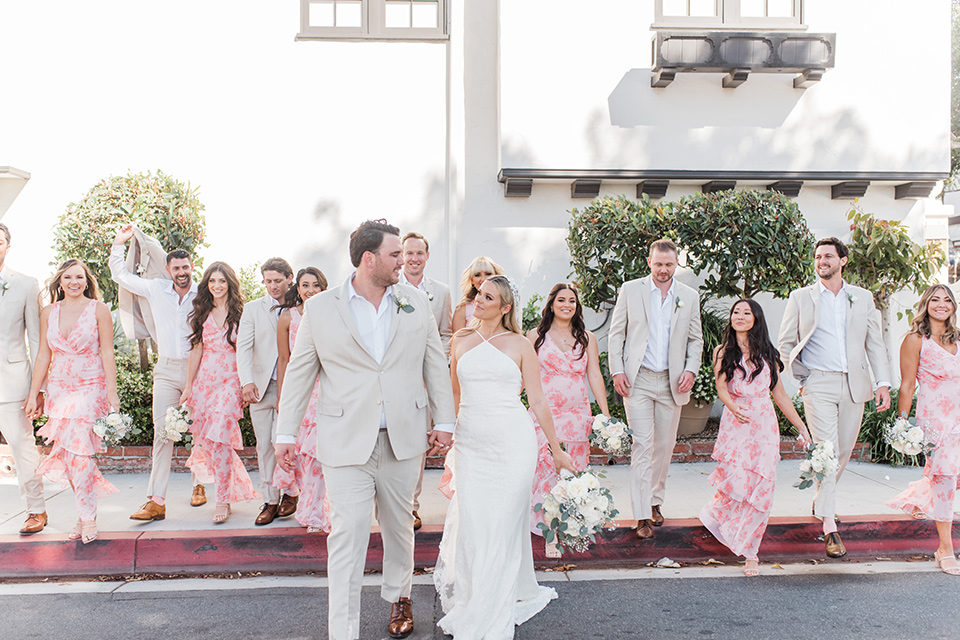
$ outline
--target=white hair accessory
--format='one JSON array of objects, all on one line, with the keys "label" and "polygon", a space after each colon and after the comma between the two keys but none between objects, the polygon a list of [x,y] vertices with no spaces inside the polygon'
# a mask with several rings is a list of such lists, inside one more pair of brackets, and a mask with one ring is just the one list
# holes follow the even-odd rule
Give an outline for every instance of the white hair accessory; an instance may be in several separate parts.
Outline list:
[{"label": "white hair accessory", "polygon": [[521,316],[519,311],[520,307],[520,295],[518,286],[513,279],[508,276],[503,275],[511,289],[514,299],[512,307],[512,311],[516,320],[520,320]]}]

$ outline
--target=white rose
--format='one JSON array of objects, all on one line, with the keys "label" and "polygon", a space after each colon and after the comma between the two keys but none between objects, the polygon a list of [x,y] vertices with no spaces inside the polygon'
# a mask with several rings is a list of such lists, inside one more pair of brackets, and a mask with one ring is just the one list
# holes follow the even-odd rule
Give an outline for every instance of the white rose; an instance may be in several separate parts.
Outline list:
[{"label": "white rose", "polygon": [[592,431],[602,431],[605,423],[606,417],[599,413],[594,419],[592,423]]},{"label": "white rose", "polygon": [[922,442],[924,435],[922,428],[918,427],[912,427],[907,433],[907,438],[912,441],[917,443]]},{"label": "white rose", "polygon": [[602,514],[595,509],[591,508],[583,509],[582,515],[586,525],[592,529],[600,525],[603,520]]},{"label": "white rose", "polygon": [[610,424],[607,429],[607,435],[614,437],[619,438],[623,436],[625,432],[623,423],[619,422],[615,422]]},{"label": "white rose", "polygon": [[120,415],[116,413],[110,413],[106,418],[106,425],[113,427],[118,427],[122,424],[122,420]]},{"label": "white rose", "polygon": [[903,448],[903,452],[907,455],[916,455],[918,454],[923,450],[920,444],[912,442],[906,444]]},{"label": "white rose", "polygon": [[567,490],[571,498],[580,504],[588,496],[588,489],[582,478],[575,478],[569,482],[570,483]]},{"label": "white rose", "polygon": [[595,490],[600,488],[600,484],[596,476],[595,477],[592,473],[588,473],[581,476],[581,480],[584,484],[588,490]]},{"label": "white rose", "polygon": [[622,442],[621,438],[617,437],[612,437],[607,440],[607,447],[612,450],[619,450],[622,446]]},{"label": "white rose", "polygon": [[800,462],[799,468],[801,473],[806,473],[810,472],[812,466],[810,460],[804,460]]},{"label": "white rose", "polygon": [[551,490],[551,495],[561,504],[565,502],[570,499],[570,496],[565,482],[561,481],[556,484]]},{"label": "white rose", "polygon": [[107,429],[107,425],[99,421],[94,423],[93,430],[98,437],[103,438],[105,434]]}]

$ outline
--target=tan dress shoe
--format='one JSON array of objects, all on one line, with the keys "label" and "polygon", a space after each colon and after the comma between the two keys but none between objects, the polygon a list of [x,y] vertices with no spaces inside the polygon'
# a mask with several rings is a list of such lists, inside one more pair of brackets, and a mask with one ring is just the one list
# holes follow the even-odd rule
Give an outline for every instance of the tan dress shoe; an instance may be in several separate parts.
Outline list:
[{"label": "tan dress shoe", "polygon": [[165,519],[165,505],[159,505],[152,500],[148,500],[139,510],[130,516],[130,519],[137,520],[146,521],[161,520]]},{"label": "tan dress shoe", "polygon": [[390,620],[388,626],[388,633],[393,638],[404,638],[408,636],[413,632],[414,626],[412,611],[412,602],[410,598],[406,597],[401,597],[398,602],[392,605]]},{"label": "tan dress shoe", "polygon": [[834,532],[824,535],[824,537],[826,556],[834,558],[839,558],[845,556],[847,552],[843,543],[838,533]]},{"label": "tan dress shoe", "polygon": [[30,514],[29,513],[23,526],[18,532],[22,535],[30,535],[42,531],[47,523],[48,520],[46,512],[34,514]]},{"label": "tan dress shoe", "polygon": [[276,516],[281,518],[291,516],[296,512],[298,503],[298,496],[291,496],[283,494],[278,507]]},{"label": "tan dress shoe", "polygon": [[649,540],[654,538],[653,524],[652,524],[651,520],[642,520],[637,523],[636,535],[638,539],[645,540]]},{"label": "tan dress shoe", "polygon": [[278,504],[271,504],[265,503],[262,507],[260,512],[255,521],[255,525],[266,525],[271,523],[277,517],[279,506]]},{"label": "tan dress shoe", "polygon": [[414,520],[413,527],[414,531],[419,530],[422,526],[422,521],[416,510],[413,511]]},{"label": "tan dress shoe", "polygon": [[664,518],[661,513],[661,509],[660,505],[652,505],[652,516],[651,521],[653,526],[657,527],[662,526],[664,522]]},{"label": "tan dress shoe", "polygon": [[198,507],[206,504],[207,500],[205,493],[205,487],[202,485],[194,485],[193,492],[190,501],[190,506]]}]

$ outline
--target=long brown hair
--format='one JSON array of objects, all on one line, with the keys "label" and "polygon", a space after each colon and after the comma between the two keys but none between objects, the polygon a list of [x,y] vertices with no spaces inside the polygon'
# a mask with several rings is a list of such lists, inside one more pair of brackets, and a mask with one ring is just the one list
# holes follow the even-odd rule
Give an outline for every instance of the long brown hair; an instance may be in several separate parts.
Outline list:
[{"label": "long brown hair", "polygon": [[312,275],[317,279],[322,291],[326,291],[328,287],[328,281],[324,274],[316,267],[309,266],[300,269],[297,273],[294,285],[289,288],[282,304],[276,305],[272,308],[287,309],[297,307],[304,302],[299,292],[299,285],[302,279],[306,275]]},{"label": "long brown hair", "polygon": [[477,256],[463,272],[460,283],[461,299],[456,306],[459,308],[474,300],[479,291],[473,286],[472,277],[477,274],[488,271],[496,275],[505,275],[504,269],[491,259],[485,256]]},{"label": "long brown hair", "polygon": [[53,303],[64,299],[65,293],[61,285],[61,279],[65,271],[77,265],[81,266],[85,274],[87,284],[83,292],[84,297],[95,300],[100,300],[100,296],[96,280],[88,266],[82,261],[78,259],[69,259],[62,263],[52,277],[48,280],[47,287],[51,303]]},{"label": "long brown hair", "polygon": [[950,300],[954,310],[946,322],[946,328],[943,335],[943,341],[955,344],[960,340],[960,329],[956,326],[957,308],[956,300],[950,288],[943,284],[938,283],[927,287],[917,305],[917,313],[912,322],[909,332],[928,338],[932,337],[928,312],[929,302],[936,290],[943,290]]},{"label": "long brown hair", "polygon": [[534,348],[538,353],[545,340],[546,336],[552,325],[555,318],[553,306],[557,297],[561,291],[568,290],[573,293],[576,303],[576,308],[571,321],[571,330],[575,341],[574,348],[580,347],[580,352],[576,359],[580,359],[585,356],[589,342],[586,331],[582,307],[577,290],[572,284],[562,282],[555,285],[550,291],[541,315],[541,320],[537,328],[537,337],[534,344]]},{"label": "long brown hair", "polygon": [[[771,391],[775,388],[779,378],[779,373],[784,368],[777,349],[772,344],[762,308],[755,300],[740,298],[730,307],[728,322],[725,328],[721,353],[722,357],[719,363],[719,373],[723,374],[728,382],[733,381],[735,373],[739,370],[747,381],[753,381],[760,373],[765,363],[769,370]],[[747,333],[747,337],[750,353],[747,363],[753,367],[749,375],[742,362],[743,354],[737,339],[737,333],[732,324],[732,316],[737,305],[742,303],[748,304],[754,318],[754,323]]]},{"label": "long brown hair", "polygon": [[224,262],[214,262],[206,269],[198,286],[197,294],[193,302],[193,309],[188,317],[192,332],[190,340],[191,348],[203,342],[203,327],[204,323],[214,307],[214,299],[209,290],[209,281],[213,273],[221,273],[227,281],[228,288],[227,297],[227,315],[226,324],[224,329],[227,340],[231,347],[236,348],[235,333],[238,328],[244,305],[244,301],[240,286],[239,280],[234,269]]}]

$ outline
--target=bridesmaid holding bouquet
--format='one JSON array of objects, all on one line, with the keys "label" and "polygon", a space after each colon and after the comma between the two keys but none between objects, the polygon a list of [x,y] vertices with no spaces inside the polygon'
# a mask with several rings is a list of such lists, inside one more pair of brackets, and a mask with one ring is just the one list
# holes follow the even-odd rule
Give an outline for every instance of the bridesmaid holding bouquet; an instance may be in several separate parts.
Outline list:
[{"label": "bridesmaid holding bouquet", "polygon": [[53,444],[51,452],[38,468],[38,474],[73,488],[79,519],[74,530],[67,538],[88,544],[98,537],[96,522],[98,497],[119,491],[102,476],[93,456],[101,451],[101,440],[93,431],[93,422],[119,406],[113,345],[113,322],[108,307],[99,300],[98,286],[88,267],[79,260],[71,259],[62,264],[50,281],[48,288],[52,304],[40,312],[40,341],[29,398],[24,408],[29,419],[36,419],[41,413],[36,400],[45,379],[47,387],[45,410],[49,420],[37,433]]},{"label": "bridesmaid holding bouquet", "polygon": [[244,466],[235,450],[244,447],[238,422],[243,412],[242,394],[237,370],[236,353],[236,337],[243,306],[243,300],[238,279],[233,269],[224,262],[215,262],[207,268],[200,283],[189,319],[192,333],[186,385],[179,402],[191,408],[193,422],[190,428],[194,444],[187,465],[202,483],[215,482],[216,500],[213,522],[219,525],[227,520],[231,512],[231,503],[259,498]]},{"label": "bridesmaid holding bouquet", "polygon": [[713,498],[699,513],[700,520],[719,542],[746,559],[744,574],[751,578],[759,574],[758,550],[770,516],[775,484],[777,463],[780,459],[780,438],[778,422],[771,398],[799,432],[801,444],[810,441],[809,433],[784,389],[778,373],[784,368],[777,351],[770,341],[762,309],[754,300],[740,299],[732,306],[723,342],[714,353],[714,366],[718,395],[724,405],[719,432],[712,456],[719,463],[707,481],[718,490]]}]

